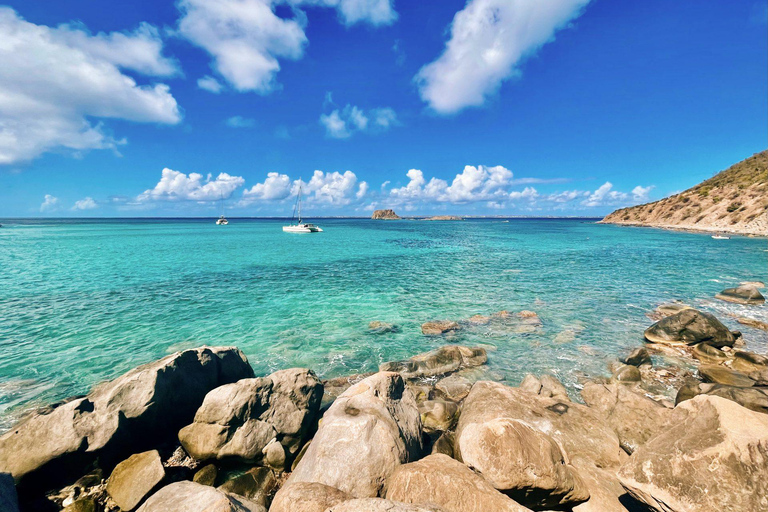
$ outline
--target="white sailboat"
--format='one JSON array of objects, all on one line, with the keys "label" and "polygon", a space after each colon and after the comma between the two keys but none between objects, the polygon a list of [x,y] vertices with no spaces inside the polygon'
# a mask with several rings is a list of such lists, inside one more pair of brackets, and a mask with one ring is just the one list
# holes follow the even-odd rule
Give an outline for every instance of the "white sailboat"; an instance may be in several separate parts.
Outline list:
[{"label": "white sailboat", "polygon": [[[284,232],[293,233],[314,233],[323,231],[320,227],[310,223],[306,223],[302,221],[301,212],[301,185],[297,195],[297,202],[294,208],[294,212],[292,215],[291,224],[282,228]],[[298,221],[295,225],[293,222],[294,216],[298,210]]]},{"label": "white sailboat", "polygon": [[216,220],[216,225],[228,225],[228,221],[225,216],[224,213],[224,206],[223,195],[220,200],[221,204],[221,213],[220,217]]}]

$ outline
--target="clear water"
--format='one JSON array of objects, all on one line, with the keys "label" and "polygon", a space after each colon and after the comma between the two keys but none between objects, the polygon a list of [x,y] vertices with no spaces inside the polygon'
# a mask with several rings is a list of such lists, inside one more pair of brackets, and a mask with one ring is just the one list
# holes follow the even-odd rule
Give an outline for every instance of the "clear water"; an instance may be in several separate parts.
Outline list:
[{"label": "clear water", "polygon": [[[712,300],[714,293],[745,280],[767,280],[768,256],[766,239],[736,237],[724,242],[705,235],[600,225],[591,220],[514,219],[452,222],[320,220],[324,234],[294,235],[281,232],[282,220],[234,220],[224,228],[208,220],[0,221],[0,428],[6,428],[25,409],[87,391],[93,384],[176,350],[202,345],[236,345],[245,352],[258,375],[293,366],[308,366],[325,378],[375,369],[383,361],[406,357],[438,347],[447,340],[422,336],[419,324],[432,319],[461,319],[502,310],[535,310],[544,326],[534,333],[483,326],[465,329],[449,342],[488,347],[492,371],[513,382],[528,372],[552,372],[572,387],[581,374],[605,374],[606,361],[641,343],[643,331],[651,322],[644,314],[660,303],[677,299],[716,313],[728,326],[742,329],[750,349],[766,353],[768,333],[735,324],[729,312],[766,319],[768,308],[739,306]],[[401,332],[373,335],[366,328],[372,319],[400,324]]]}]

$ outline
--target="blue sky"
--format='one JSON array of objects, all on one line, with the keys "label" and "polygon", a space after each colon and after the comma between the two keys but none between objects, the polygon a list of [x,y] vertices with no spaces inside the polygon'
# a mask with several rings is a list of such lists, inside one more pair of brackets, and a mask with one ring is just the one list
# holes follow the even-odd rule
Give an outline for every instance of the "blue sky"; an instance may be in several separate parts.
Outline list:
[{"label": "blue sky", "polygon": [[310,215],[369,215],[371,209],[386,207],[413,214],[445,213],[509,215],[603,215],[620,206],[646,202],[686,188],[768,146],[767,10],[765,1],[647,0],[639,3],[598,0],[447,0],[424,2],[381,0],[203,0],[114,2],[22,0],[0,7],[0,216],[195,216],[216,214],[222,197],[230,216],[290,215],[293,195],[301,179]]}]

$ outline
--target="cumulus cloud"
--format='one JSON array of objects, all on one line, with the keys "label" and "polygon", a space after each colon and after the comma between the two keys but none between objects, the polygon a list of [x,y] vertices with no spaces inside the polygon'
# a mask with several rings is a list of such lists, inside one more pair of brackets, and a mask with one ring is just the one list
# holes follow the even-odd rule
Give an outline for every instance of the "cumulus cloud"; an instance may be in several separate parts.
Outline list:
[{"label": "cumulus cloud", "polygon": [[[397,18],[389,0],[180,0],[178,5],[181,15],[178,24],[178,34],[207,52],[213,59],[212,68],[236,90],[242,92],[250,91],[266,95],[277,87],[275,76],[280,69],[280,59],[297,60],[302,58],[307,39],[304,29],[306,22],[306,14],[300,10],[304,6],[315,6],[335,8],[347,26],[363,21],[373,25],[390,24]],[[292,8],[293,17],[289,18],[278,16],[274,9],[280,5]],[[207,90],[217,89],[215,85]]]},{"label": "cumulus cloud", "polygon": [[450,37],[443,53],[437,60],[423,67],[415,78],[422,98],[435,111],[442,114],[451,114],[470,106],[481,106],[488,96],[496,92],[504,81],[519,73],[518,65],[554,37],[555,32],[580,15],[588,0],[469,0],[465,8],[456,14],[450,27]]},{"label": "cumulus cloud", "polygon": [[229,118],[224,122],[228,127],[235,128],[250,128],[255,126],[255,120],[237,115]]},{"label": "cumulus cloud", "polygon": [[198,87],[202,89],[215,94],[219,94],[223,89],[223,85],[217,80],[213,77],[207,75],[197,80]]},{"label": "cumulus cloud", "polygon": [[132,33],[115,32],[92,35],[79,25],[61,25],[55,28],[24,21],[12,8],[0,7],[0,91],[0,164],[11,164],[32,159],[50,150],[61,148],[76,152],[92,149],[114,148],[125,142],[111,136],[100,122],[93,123],[90,119],[122,119],[131,121],[170,124],[178,123],[181,118],[178,106],[166,84],[141,85],[121,70],[129,70],[149,76],[169,76],[179,72],[176,63],[162,55],[162,43],[155,28],[144,23]]},{"label": "cumulus cloud", "polygon": [[198,173],[185,174],[165,167],[160,180],[153,189],[148,189],[137,197],[137,202],[162,201],[214,201],[231,197],[235,190],[243,186],[245,181],[242,177],[221,173],[214,179],[211,173],[206,176]]},{"label": "cumulus cloud", "polygon": [[98,205],[95,200],[90,197],[87,197],[81,200],[76,201],[72,209],[72,210],[79,211],[90,210],[98,208]]},{"label": "cumulus cloud", "polygon": [[275,172],[269,172],[266,179],[263,183],[258,183],[249,189],[243,191],[243,198],[251,201],[260,200],[271,201],[284,199],[291,195],[292,187],[292,182],[288,175],[282,174]]},{"label": "cumulus cloud", "polygon": [[57,208],[58,204],[58,198],[49,194],[44,195],[44,200],[40,207],[40,212],[49,212],[53,211]]},{"label": "cumulus cloud", "polygon": [[649,195],[650,191],[655,187],[653,186],[644,187],[637,185],[632,191],[632,196],[634,201],[641,202],[647,202],[649,199]]},{"label": "cumulus cloud", "polygon": [[589,207],[600,206],[608,204],[614,204],[628,200],[628,194],[613,190],[613,186],[611,182],[606,182],[597,189],[591,194],[583,202],[584,205]]},{"label": "cumulus cloud", "polygon": [[389,107],[372,109],[366,112],[356,106],[348,105],[342,109],[335,109],[330,113],[321,115],[319,121],[326,129],[326,136],[338,139],[346,139],[359,132],[374,133],[385,131],[398,123],[395,111]]},{"label": "cumulus cloud", "polygon": [[489,167],[480,165],[476,167],[467,165],[462,172],[456,175],[450,185],[444,180],[432,177],[427,183],[421,170],[415,169],[408,170],[409,183],[403,187],[395,188],[390,191],[390,198],[404,202],[419,202],[417,201],[460,203],[479,201],[489,201],[508,196],[507,189],[514,173],[502,166]]}]

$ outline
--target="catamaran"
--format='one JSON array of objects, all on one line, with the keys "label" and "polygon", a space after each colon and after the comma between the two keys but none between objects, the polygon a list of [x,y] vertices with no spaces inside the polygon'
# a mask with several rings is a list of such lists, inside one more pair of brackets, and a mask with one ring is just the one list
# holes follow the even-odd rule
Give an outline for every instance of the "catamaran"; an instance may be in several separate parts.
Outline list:
[{"label": "catamaran", "polygon": [[[291,220],[291,224],[282,228],[284,232],[295,233],[314,233],[323,231],[320,227],[310,223],[306,223],[302,221],[301,212],[301,187],[300,185],[297,196],[297,202],[294,208]],[[295,225],[293,222],[294,218],[297,211],[298,211],[298,221]]]}]

